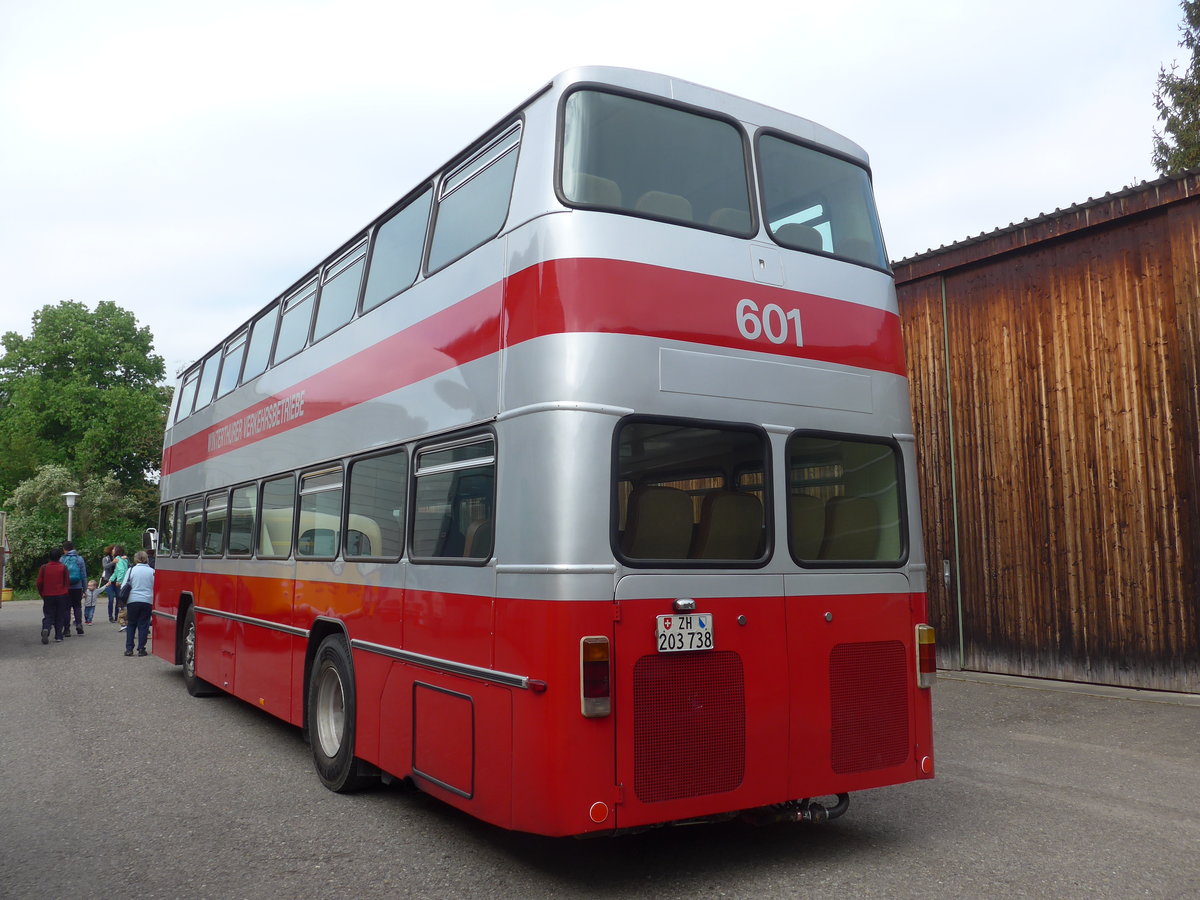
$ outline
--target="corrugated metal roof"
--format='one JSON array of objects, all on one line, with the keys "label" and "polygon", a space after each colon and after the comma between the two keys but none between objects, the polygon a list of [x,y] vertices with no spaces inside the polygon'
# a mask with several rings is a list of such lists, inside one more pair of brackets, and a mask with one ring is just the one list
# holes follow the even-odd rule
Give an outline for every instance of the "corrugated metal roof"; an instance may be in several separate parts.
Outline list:
[{"label": "corrugated metal roof", "polygon": [[1156,208],[1200,194],[1200,166],[1128,187],[1077,204],[971,237],[893,262],[897,282],[912,280],[1073,232],[1107,223],[1119,218]]}]

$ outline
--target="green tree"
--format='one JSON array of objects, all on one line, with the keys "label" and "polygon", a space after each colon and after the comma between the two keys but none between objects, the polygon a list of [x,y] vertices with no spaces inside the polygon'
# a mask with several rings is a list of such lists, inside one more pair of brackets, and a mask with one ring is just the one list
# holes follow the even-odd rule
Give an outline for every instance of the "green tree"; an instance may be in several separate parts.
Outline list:
[{"label": "green tree", "polygon": [[30,337],[7,331],[0,340],[5,353],[0,358],[0,497],[7,496],[45,464],[63,464],[83,479],[109,474],[128,490],[144,486],[148,475],[160,465],[161,441],[171,389],[163,385],[164,362],[153,350],[152,335],[147,327],[139,327],[133,314],[111,302],[100,302],[94,312],[75,300],[45,306],[34,315]]},{"label": "green tree", "polygon": [[1184,14],[1184,22],[1179,26],[1182,37],[1179,45],[1190,52],[1190,60],[1181,71],[1175,62],[1169,70],[1164,66],[1160,68],[1154,100],[1158,115],[1163,124],[1162,134],[1155,128],[1152,161],[1159,173],[1163,175],[1200,165],[1200,43],[1200,0],[1183,0],[1180,5]]},{"label": "green tree", "polygon": [[117,542],[132,548],[140,547],[141,531],[153,521],[156,499],[142,491],[128,491],[109,473],[93,476],[80,483],[72,471],[64,466],[51,464],[40,467],[32,477],[22,482],[4,503],[8,515],[7,530],[12,551],[12,575],[15,586],[24,587],[32,583],[38,567],[44,561],[51,547],[60,545],[66,537],[66,507],[62,494],[76,490],[79,494],[73,514],[73,540],[87,562],[89,573],[98,573],[103,546]]}]

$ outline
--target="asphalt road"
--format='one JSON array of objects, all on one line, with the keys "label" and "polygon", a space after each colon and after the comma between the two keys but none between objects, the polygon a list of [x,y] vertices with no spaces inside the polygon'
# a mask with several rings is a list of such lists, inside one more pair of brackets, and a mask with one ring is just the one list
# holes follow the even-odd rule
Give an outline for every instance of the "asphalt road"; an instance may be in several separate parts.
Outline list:
[{"label": "asphalt road", "polygon": [[1109,695],[1047,690],[1037,682],[940,679],[935,694],[938,776],[934,781],[854,794],[847,816],[822,826],[692,826],[612,839],[556,840],[513,834],[478,823],[420,793],[394,787],[355,796],[334,795],[320,786],[300,732],[233,698],[193,699],[186,694],[179,671],[155,657],[126,659],[116,626],[100,622],[60,645],[39,643],[40,603],[14,602],[0,611],[0,898],[109,898],[522,897],[695,897],[1180,898],[1200,896],[1200,699],[1113,691]]}]

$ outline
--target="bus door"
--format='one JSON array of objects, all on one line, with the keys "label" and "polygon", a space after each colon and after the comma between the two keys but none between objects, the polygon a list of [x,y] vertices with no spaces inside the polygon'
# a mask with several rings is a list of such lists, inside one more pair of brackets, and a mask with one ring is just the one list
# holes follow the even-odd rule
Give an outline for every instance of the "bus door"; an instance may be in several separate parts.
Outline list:
[{"label": "bus door", "polygon": [[622,799],[617,811],[617,827],[630,827],[646,822],[680,820],[724,810],[747,808],[778,802],[785,795],[789,725],[789,669],[783,575],[692,573],[682,574],[635,574],[623,576],[616,585],[613,661],[613,713],[615,717],[617,779]]}]

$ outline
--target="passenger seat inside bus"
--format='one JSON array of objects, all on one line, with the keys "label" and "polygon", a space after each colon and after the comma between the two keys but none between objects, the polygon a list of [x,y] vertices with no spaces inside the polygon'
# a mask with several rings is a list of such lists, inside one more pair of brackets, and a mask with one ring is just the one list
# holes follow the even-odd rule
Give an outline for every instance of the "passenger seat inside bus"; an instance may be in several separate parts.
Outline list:
[{"label": "passenger seat inside bus", "polygon": [[593,204],[618,208],[622,207],[622,192],[620,187],[614,180],[586,173],[576,173],[575,178],[575,195],[572,199],[580,203]]},{"label": "passenger seat inside bus", "polygon": [[748,211],[732,208],[721,208],[716,210],[709,216],[708,224],[725,231],[740,234],[747,234],[752,229],[752,220]]},{"label": "passenger seat inside bus", "polygon": [[635,206],[635,210],[664,218],[689,222],[694,221],[693,216],[692,204],[688,199],[680,195],[660,191],[652,190],[641,195]]},{"label": "passenger seat inside bus", "polygon": [[880,518],[877,505],[866,497],[838,496],[830,499],[826,507],[826,530],[819,558],[831,560],[872,560],[877,558],[880,532]]},{"label": "passenger seat inside bus", "polygon": [[789,499],[790,535],[792,554],[797,559],[815,560],[819,557],[825,533],[825,501],[818,497],[808,494],[796,494]]},{"label": "passenger seat inside bus", "polygon": [[468,526],[465,536],[463,558],[486,559],[491,556],[492,550],[493,531],[492,520],[488,519],[474,519]]},{"label": "passenger seat inside bus", "polygon": [[649,559],[686,559],[692,541],[693,521],[693,505],[689,494],[676,488],[650,485],[636,487],[629,496],[625,529],[622,541],[622,552],[630,558]]},{"label": "passenger seat inside bus", "polygon": [[760,555],[763,527],[763,508],[760,499],[755,494],[731,491],[714,491],[704,496],[700,519],[689,558],[703,559],[747,560],[756,558]]},{"label": "passenger seat inside bus", "polygon": [[796,249],[822,251],[824,248],[822,236],[817,229],[809,225],[790,223],[775,229],[774,234],[778,242],[785,245]]}]

